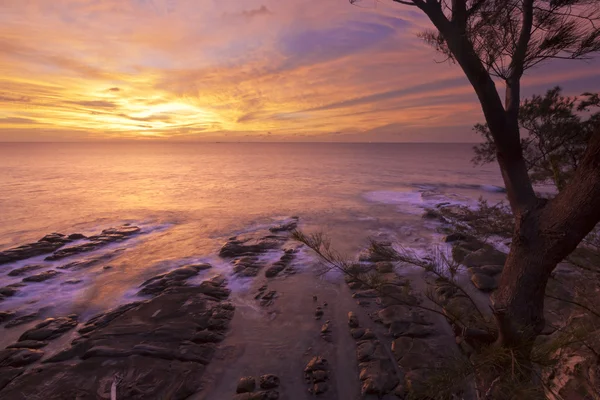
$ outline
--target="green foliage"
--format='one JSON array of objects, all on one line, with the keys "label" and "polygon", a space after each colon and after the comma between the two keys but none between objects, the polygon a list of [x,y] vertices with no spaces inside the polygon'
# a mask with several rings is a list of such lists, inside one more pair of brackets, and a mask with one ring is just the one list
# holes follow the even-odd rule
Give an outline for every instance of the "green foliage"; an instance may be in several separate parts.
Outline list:
[{"label": "green foliage", "polygon": [[[519,113],[519,125],[522,131],[521,145],[531,180],[535,183],[552,183],[559,191],[563,189],[577,169],[589,140],[600,121],[600,111],[592,112],[600,106],[600,98],[598,94],[584,93],[582,98],[563,96],[560,87],[555,87],[542,96],[535,95],[530,99],[526,99],[521,105]],[[496,160],[496,148],[487,124],[476,124],[474,130],[485,138],[485,142],[474,147],[475,155],[472,161],[477,165],[489,163]]]}]

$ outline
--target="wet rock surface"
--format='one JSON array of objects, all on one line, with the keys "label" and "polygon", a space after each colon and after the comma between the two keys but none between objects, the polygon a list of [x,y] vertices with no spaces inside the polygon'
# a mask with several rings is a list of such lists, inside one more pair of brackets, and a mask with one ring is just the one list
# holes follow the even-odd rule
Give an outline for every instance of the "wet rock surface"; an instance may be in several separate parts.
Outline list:
[{"label": "wet rock surface", "polygon": [[305,381],[309,385],[308,392],[314,395],[319,395],[328,391],[329,387],[327,383],[330,378],[329,365],[328,360],[320,356],[315,356],[309,361],[304,370]]},{"label": "wet rock surface", "polygon": [[47,266],[40,264],[32,264],[34,265],[29,265],[19,268],[13,270],[8,273],[8,276],[14,277],[15,276],[20,276],[28,274],[31,272],[36,271],[40,269],[44,268]]},{"label": "wet rock surface", "polygon": [[[233,398],[233,400],[274,400],[279,399],[279,393],[276,389],[280,386],[280,380],[278,376],[271,374],[261,375],[258,379],[254,377],[250,376],[240,378],[237,385],[236,394]],[[259,390],[255,392],[257,380],[259,384]]]},{"label": "wet rock surface", "polygon": [[13,311],[0,311],[0,324],[4,323],[4,322],[8,321],[14,317],[16,313]]},{"label": "wet rock surface", "polygon": [[[142,231],[139,227],[126,225],[119,227],[106,229],[99,235],[88,237],[77,233],[69,235],[54,233],[47,235],[38,241],[13,248],[0,252],[0,265],[23,260],[43,255],[53,253],[45,259],[48,260],[56,260],[97,249],[108,244],[124,240]],[[16,273],[24,274],[30,272],[24,267]],[[79,241],[86,241],[83,243],[73,243]],[[73,244],[69,247],[64,247],[69,244]]]},{"label": "wet rock surface", "polygon": [[480,290],[487,292],[495,290],[497,287],[497,282],[495,278],[483,273],[476,273],[471,276],[471,280],[475,287]]},{"label": "wet rock surface", "polygon": [[33,328],[25,332],[20,336],[19,341],[38,341],[51,340],[61,336],[68,331],[76,327],[78,323],[77,315],[70,315],[66,317],[49,318],[37,325]]},{"label": "wet rock surface", "polygon": [[116,256],[121,253],[121,250],[117,250],[111,252],[95,256],[92,256],[77,260],[57,267],[58,269],[63,270],[77,271],[86,269],[111,260]]},{"label": "wet rock surface", "polygon": [[61,274],[60,272],[53,270],[48,270],[50,271],[45,271],[40,273],[23,278],[23,282],[43,282],[47,280],[52,279],[56,277]]},{"label": "wet rock surface", "polygon": [[161,293],[170,288],[181,287],[185,286],[188,279],[197,275],[202,271],[212,268],[211,264],[204,263],[200,264],[193,264],[180,267],[168,273],[158,275],[142,283],[139,294],[144,295],[156,295]]},{"label": "wet rock surface", "polygon": [[269,235],[264,237],[255,239],[255,238],[245,238],[237,239],[239,238],[230,239],[220,250],[219,255],[224,258],[231,258],[247,256],[255,256],[280,247],[286,238],[273,235]]},{"label": "wet rock surface", "polygon": [[126,240],[135,235],[141,232],[141,228],[136,226],[124,225],[124,226],[103,230],[100,235],[91,236],[86,239],[86,242],[67,247],[61,248],[45,259],[49,261],[63,259],[71,256],[96,250],[101,248],[109,244]]},{"label": "wet rock surface", "polygon": [[[43,359],[44,351],[32,348],[57,338],[72,330],[78,324],[76,315],[48,319],[25,332],[11,348],[0,352],[0,399],[28,399],[40,397],[51,399],[84,398],[110,398],[111,387],[116,380],[117,398],[132,399],[164,398],[185,399],[200,389],[200,378],[216,351],[217,343],[223,340],[235,310],[231,303],[224,301],[229,293],[222,277],[216,277],[197,286],[170,286],[149,300],[126,304],[92,318],[79,329],[78,335],[67,348],[47,359]],[[187,268],[170,276],[186,276],[191,273]],[[42,365],[29,370],[21,368],[40,361]]]},{"label": "wet rock surface", "polygon": [[236,391],[238,393],[242,393],[253,392],[256,387],[256,381],[254,377],[244,377],[239,380]]},{"label": "wet rock surface", "polygon": [[287,249],[278,261],[268,268],[265,272],[265,276],[268,278],[272,278],[276,276],[281,272],[287,269],[294,258],[294,249]]},{"label": "wet rock surface", "polygon": [[38,312],[34,313],[30,313],[25,315],[20,315],[9,318],[11,319],[5,324],[5,328],[11,328],[31,322],[36,320],[40,317]]},{"label": "wet rock surface", "polygon": [[22,367],[33,363],[37,361],[43,357],[44,352],[40,350],[24,348],[11,348],[0,351],[0,370],[4,367]]},{"label": "wet rock surface", "polygon": [[54,233],[45,236],[37,242],[27,244],[0,252],[0,265],[22,260],[54,252],[55,251],[68,243],[73,241],[66,236],[58,233]]},{"label": "wet rock surface", "polygon": [[269,228],[269,231],[274,233],[281,232],[287,232],[292,231],[297,228],[299,218],[297,217],[291,217],[289,220],[279,225],[275,226]]},{"label": "wet rock surface", "polygon": [[7,346],[7,348],[21,348],[38,349],[42,348],[50,344],[46,341],[30,340],[24,340]]}]

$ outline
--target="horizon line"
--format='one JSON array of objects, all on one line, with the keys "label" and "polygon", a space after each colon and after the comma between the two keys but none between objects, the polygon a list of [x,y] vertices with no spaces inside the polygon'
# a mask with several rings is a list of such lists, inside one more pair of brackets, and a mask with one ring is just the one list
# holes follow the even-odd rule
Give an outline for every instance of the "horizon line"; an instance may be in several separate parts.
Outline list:
[{"label": "horizon line", "polygon": [[111,140],[90,140],[68,141],[0,141],[0,144],[86,144],[115,143],[152,143],[191,144],[189,143],[198,144],[479,144],[483,142],[447,142],[443,141],[437,142],[413,142],[379,141],[364,142],[326,141],[213,141],[183,140],[150,140],[128,139],[115,139]]}]

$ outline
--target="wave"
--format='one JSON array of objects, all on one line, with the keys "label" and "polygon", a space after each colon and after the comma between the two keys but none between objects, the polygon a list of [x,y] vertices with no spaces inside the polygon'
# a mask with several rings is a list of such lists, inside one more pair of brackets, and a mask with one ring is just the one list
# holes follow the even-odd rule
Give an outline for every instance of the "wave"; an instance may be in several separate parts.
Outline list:
[{"label": "wave", "polygon": [[506,193],[506,189],[503,187],[495,185],[483,184],[464,184],[456,183],[458,184],[440,183],[410,183],[409,186],[425,190],[448,189],[460,189],[479,190],[488,192],[499,193]]},{"label": "wave", "polygon": [[449,205],[460,205],[473,206],[476,204],[475,200],[462,196],[454,194],[448,194],[436,193],[429,191],[373,191],[362,194],[367,201],[391,205],[395,205],[399,212],[409,214],[420,215],[428,208],[433,208],[440,204]]}]

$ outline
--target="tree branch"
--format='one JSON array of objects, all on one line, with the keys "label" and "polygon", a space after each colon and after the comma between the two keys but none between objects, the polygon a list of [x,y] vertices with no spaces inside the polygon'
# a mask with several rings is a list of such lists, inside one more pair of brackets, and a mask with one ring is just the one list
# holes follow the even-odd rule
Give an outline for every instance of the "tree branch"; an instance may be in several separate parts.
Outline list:
[{"label": "tree branch", "polygon": [[523,73],[523,68],[529,45],[533,23],[533,6],[534,0],[524,0],[523,5],[523,9],[522,26],[518,42],[510,66],[510,71],[509,80],[520,79]]}]

